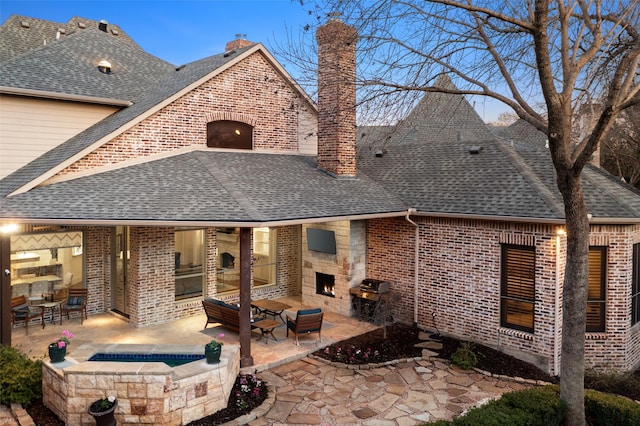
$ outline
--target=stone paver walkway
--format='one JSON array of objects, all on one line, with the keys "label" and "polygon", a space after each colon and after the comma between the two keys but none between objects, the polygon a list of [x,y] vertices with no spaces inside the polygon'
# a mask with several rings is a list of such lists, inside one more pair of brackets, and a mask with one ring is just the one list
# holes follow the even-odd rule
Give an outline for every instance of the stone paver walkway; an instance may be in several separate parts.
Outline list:
[{"label": "stone paver walkway", "polygon": [[450,420],[467,409],[493,398],[498,398],[504,393],[529,387],[535,384],[524,380],[498,379],[472,370],[468,371],[449,366],[445,361],[432,357],[436,354],[425,348],[422,358],[403,360],[391,365],[364,367],[354,367],[332,364],[310,356],[260,373],[275,395],[271,406],[258,413],[259,417],[249,422],[250,426],[279,425],[341,425],[408,426],[441,419]]}]

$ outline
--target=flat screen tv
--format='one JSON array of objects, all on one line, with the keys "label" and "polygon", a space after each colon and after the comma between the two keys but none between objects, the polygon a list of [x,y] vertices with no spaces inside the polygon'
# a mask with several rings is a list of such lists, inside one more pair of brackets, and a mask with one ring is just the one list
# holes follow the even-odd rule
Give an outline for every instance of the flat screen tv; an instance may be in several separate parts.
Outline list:
[{"label": "flat screen tv", "polygon": [[336,254],[336,243],[335,234],[333,231],[311,228],[307,228],[307,235],[308,249],[314,251],[328,253],[332,254]]}]

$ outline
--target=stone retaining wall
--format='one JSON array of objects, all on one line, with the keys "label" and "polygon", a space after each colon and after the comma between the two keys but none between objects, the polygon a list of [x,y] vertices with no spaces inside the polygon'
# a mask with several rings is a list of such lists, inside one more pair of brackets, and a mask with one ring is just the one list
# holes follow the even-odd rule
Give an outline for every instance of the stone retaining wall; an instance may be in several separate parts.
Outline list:
[{"label": "stone retaining wall", "polygon": [[[94,419],[86,412],[91,403],[98,399],[112,395],[118,399],[118,406],[115,413],[118,425],[184,425],[214,413],[226,407],[230,393],[240,369],[240,353],[238,345],[224,345],[220,363],[208,365],[204,359],[176,367],[170,367],[160,362],[85,362],[95,352],[157,353],[159,348],[152,345],[101,345],[93,345],[79,352],[75,358],[68,357],[64,362],[53,364],[48,360],[43,361],[43,403],[69,425],[95,425]],[[186,347],[162,346],[162,353],[188,353]],[[197,352],[203,353],[204,349],[200,347],[190,348]]]}]

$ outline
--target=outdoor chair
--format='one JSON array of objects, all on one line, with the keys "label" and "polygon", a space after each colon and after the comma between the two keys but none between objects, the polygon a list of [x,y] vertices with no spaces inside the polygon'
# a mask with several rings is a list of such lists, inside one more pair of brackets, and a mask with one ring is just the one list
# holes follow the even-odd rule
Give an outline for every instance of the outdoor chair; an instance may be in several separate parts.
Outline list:
[{"label": "outdoor chair", "polygon": [[317,332],[319,335],[320,342],[322,342],[321,336],[321,332],[323,317],[323,311],[319,308],[316,309],[298,310],[295,320],[287,315],[286,317],[287,331],[287,336],[288,338],[290,329],[295,336],[297,346],[300,346],[298,338],[300,334]]},{"label": "outdoor chair", "polygon": [[87,319],[87,312],[86,308],[88,292],[86,288],[70,288],[68,291],[68,295],[65,303],[62,304],[61,311],[61,319],[62,315],[66,314],[67,318],[70,319],[69,314],[75,311],[80,312],[80,320],[82,326],[83,320],[83,314],[85,319]]},{"label": "outdoor chair", "polygon": [[40,317],[43,329],[45,327],[44,316],[44,309],[37,307],[33,307],[29,306],[26,296],[22,295],[21,296],[15,297],[11,299],[11,325],[14,326],[17,321],[24,321],[25,323],[26,334],[28,335],[28,326],[31,319]]}]

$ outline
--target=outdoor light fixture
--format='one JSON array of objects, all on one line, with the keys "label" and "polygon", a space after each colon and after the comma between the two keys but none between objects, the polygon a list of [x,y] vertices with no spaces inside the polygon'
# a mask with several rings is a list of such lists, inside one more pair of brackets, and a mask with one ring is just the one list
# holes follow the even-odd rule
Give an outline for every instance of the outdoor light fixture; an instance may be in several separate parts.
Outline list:
[{"label": "outdoor light fixture", "polygon": [[0,233],[5,234],[13,233],[13,232],[17,231],[18,227],[18,225],[14,223],[8,223],[10,224],[5,224],[1,226],[0,227]]},{"label": "outdoor light fixture", "polygon": [[566,235],[566,230],[563,228],[558,228],[556,231],[556,232],[558,236],[562,236]]}]

